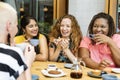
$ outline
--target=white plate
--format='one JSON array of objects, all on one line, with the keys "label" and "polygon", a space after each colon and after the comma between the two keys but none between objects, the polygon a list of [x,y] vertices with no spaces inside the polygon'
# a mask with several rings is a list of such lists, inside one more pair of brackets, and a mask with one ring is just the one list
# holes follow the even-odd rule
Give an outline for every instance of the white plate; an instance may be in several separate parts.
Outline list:
[{"label": "white plate", "polygon": [[116,73],[120,73],[120,68],[112,68],[112,72]]},{"label": "white plate", "polygon": [[60,69],[57,70],[61,72],[60,74],[49,74],[48,71],[50,70],[41,70],[41,71],[44,76],[53,77],[61,77],[67,75]]},{"label": "white plate", "polygon": [[64,64],[64,67],[67,68],[71,69],[71,68],[73,64],[69,63]]}]

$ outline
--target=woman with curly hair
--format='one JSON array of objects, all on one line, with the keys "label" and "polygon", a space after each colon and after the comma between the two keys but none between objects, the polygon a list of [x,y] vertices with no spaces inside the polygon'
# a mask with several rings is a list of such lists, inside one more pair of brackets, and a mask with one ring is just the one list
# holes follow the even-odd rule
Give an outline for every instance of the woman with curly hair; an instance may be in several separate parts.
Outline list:
[{"label": "woman with curly hair", "polygon": [[49,59],[52,61],[62,62],[66,62],[68,63],[73,62],[74,59],[78,56],[79,46],[80,42],[82,38],[82,34],[80,28],[80,27],[76,19],[73,15],[65,15],[58,20],[57,21],[53,27],[49,35],[50,40],[49,47]]}]

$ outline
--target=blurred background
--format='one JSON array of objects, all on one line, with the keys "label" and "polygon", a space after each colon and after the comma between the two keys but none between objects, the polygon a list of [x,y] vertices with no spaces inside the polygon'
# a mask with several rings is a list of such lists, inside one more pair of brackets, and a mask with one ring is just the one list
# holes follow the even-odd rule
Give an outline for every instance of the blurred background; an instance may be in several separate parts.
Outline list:
[{"label": "blurred background", "polygon": [[[74,15],[77,19],[80,25],[83,35],[86,35],[87,31],[87,26],[88,28],[89,23],[93,16],[99,12],[104,12],[110,14],[113,18],[115,22],[116,27],[116,31],[119,31],[120,27],[120,0],[0,0],[6,2],[10,4],[17,10],[18,14],[18,20],[20,24],[20,21],[24,14],[25,15],[31,15],[35,17],[38,21],[39,27],[41,33],[48,34],[51,27],[55,22],[57,19],[66,14],[70,14]],[[18,35],[19,35],[21,31],[19,29]],[[18,28],[20,27],[19,25]]]}]

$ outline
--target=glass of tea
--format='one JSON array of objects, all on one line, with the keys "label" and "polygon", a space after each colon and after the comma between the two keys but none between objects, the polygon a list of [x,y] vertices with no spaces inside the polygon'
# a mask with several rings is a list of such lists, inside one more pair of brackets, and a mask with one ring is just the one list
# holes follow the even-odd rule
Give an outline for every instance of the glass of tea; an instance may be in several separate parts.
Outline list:
[{"label": "glass of tea", "polygon": [[[73,61],[73,64],[71,68],[71,70],[70,77],[73,78],[77,79],[82,78],[83,73],[82,70],[83,72],[83,67],[85,67],[85,63],[83,61],[82,62],[80,58],[80,60],[76,59]],[[83,66],[79,65],[82,64],[83,64]]]}]

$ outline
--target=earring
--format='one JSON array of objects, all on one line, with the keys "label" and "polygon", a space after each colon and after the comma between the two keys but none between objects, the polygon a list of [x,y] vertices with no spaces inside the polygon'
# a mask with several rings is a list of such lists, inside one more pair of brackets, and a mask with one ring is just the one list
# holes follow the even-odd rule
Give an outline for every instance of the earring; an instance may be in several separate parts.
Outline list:
[{"label": "earring", "polygon": [[9,33],[8,32],[7,40],[9,46],[10,44],[10,39],[11,37]]}]

